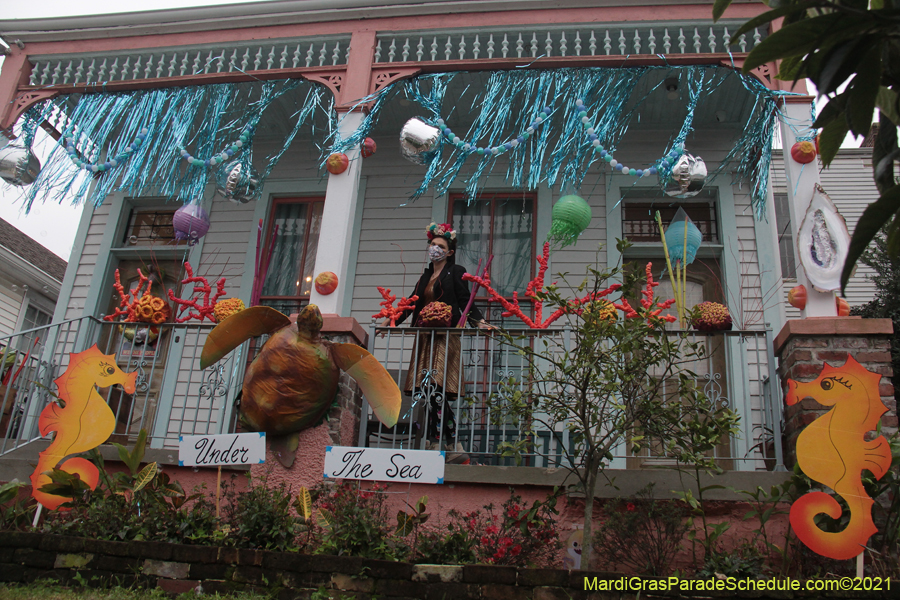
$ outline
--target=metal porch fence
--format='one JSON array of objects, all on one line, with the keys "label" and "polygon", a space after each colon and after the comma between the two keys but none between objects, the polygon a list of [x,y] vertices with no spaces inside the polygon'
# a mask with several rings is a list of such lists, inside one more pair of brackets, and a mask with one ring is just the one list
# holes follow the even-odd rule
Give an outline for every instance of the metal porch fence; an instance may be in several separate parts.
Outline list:
[{"label": "metal porch fence", "polygon": [[236,415],[234,402],[241,385],[246,359],[247,345],[242,346],[225,358],[205,370],[199,368],[200,353],[207,334],[213,325],[167,323],[150,327],[145,324],[108,322],[92,317],[82,317],[0,338],[0,365],[3,365],[0,389],[0,456],[41,438],[38,428],[39,413],[55,398],[56,387],[52,382],[68,368],[70,354],[83,351],[96,344],[103,353],[114,357],[116,363],[124,372],[138,372],[136,393],[128,394],[119,386],[98,390],[116,416],[116,427],[109,441],[127,443],[143,429],[147,429],[151,448],[177,447],[179,435],[224,433],[234,430]]},{"label": "metal porch fence", "polygon": [[[523,440],[524,432],[508,420],[492,418],[506,395],[518,391],[528,395],[527,370],[522,356],[496,336],[474,329],[388,328],[372,325],[368,350],[383,364],[404,394],[399,423],[393,428],[384,428],[364,402],[358,445],[368,447],[419,449],[425,447],[428,420],[432,417],[440,430],[440,449],[448,448],[446,420],[455,419],[457,441],[475,464],[514,465],[511,459],[501,459],[496,451],[501,443]],[[775,372],[770,331],[733,331],[713,333],[689,332],[689,337],[706,348],[706,356],[685,366],[697,375],[697,383],[716,404],[732,408],[741,416],[740,433],[714,451],[717,462],[725,469],[745,470],[772,469],[781,464],[781,408],[769,379]],[[524,466],[565,467],[568,463],[567,452],[572,446],[566,423],[560,423],[554,430],[537,429],[532,452],[524,456]],[[674,464],[662,453],[651,450],[663,447],[662,441],[652,444],[650,452],[632,456],[626,439],[621,441],[613,452],[612,468],[636,468]],[[516,331],[537,348],[546,345],[564,352],[570,350],[573,336],[569,329],[524,330]],[[441,409],[444,400],[451,411]],[[510,379],[517,381],[513,387],[507,385]]]}]

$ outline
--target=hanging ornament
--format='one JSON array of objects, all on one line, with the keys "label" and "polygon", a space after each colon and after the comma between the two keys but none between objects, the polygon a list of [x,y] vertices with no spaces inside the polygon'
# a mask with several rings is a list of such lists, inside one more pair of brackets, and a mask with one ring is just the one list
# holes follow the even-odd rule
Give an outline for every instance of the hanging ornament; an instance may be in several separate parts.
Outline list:
[{"label": "hanging ornament", "polygon": [[259,174],[251,165],[245,168],[240,161],[236,160],[224,165],[217,172],[216,178],[217,190],[223,197],[236,203],[248,203],[255,198],[259,190]]},{"label": "hanging ornament", "polygon": [[407,121],[401,130],[400,137],[400,147],[402,156],[415,164],[426,165],[430,163],[434,157],[440,141],[440,131],[419,118],[415,117]]},{"label": "hanging ornament", "polygon": [[368,137],[364,139],[361,145],[360,151],[363,158],[367,158],[371,156],[376,152],[377,146],[375,141],[371,138]]},{"label": "hanging ornament", "polygon": [[473,144],[466,142],[455,135],[445,123],[443,119],[437,119],[436,122],[442,133],[449,142],[462,152],[468,154],[477,154],[481,156],[495,156],[515,148],[526,141],[552,112],[551,107],[545,107],[534,119],[526,130],[516,137],[496,146],[479,147]]},{"label": "hanging ornament", "polygon": [[334,292],[338,285],[338,278],[336,274],[330,271],[326,271],[319,273],[314,282],[315,288],[318,293],[322,295],[328,295]]},{"label": "hanging ornament", "polygon": [[565,195],[560,198],[552,208],[552,224],[547,240],[553,243],[559,243],[561,248],[575,242],[580,234],[589,226],[592,217],[591,209],[587,202],[577,195]]},{"label": "hanging ornament", "polygon": [[702,189],[706,181],[707,173],[706,166],[702,158],[693,156],[687,152],[683,152],[673,165],[669,174],[662,182],[662,188],[667,195],[676,198],[689,198],[697,195]]},{"label": "hanging ornament", "polygon": [[807,288],[803,285],[798,285],[788,291],[788,303],[795,308],[801,310],[805,309],[808,298]]},{"label": "hanging ornament", "polygon": [[92,173],[101,173],[116,167],[128,160],[134,152],[138,150],[142,145],[148,133],[148,128],[142,128],[133,141],[121,152],[110,159],[102,163],[89,163],[80,159],[73,140],[70,136],[65,138],[65,147],[68,154],[73,163],[79,168]]},{"label": "hanging ornament", "polygon": [[13,185],[22,186],[32,184],[40,171],[41,166],[39,161],[30,148],[19,144],[11,143],[0,149],[0,178]]},{"label": "hanging ornament", "polygon": [[850,236],[845,221],[834,204],[820,185],[816,184],[813,197],[798,231],[797,242],[800,262],[812,287],[822,292],[840,289],[840,277],[849,248]]},{"label": "hanging ornament", "polygon": [[346,171],[349,166],[349,157],[343,153],[333,153],[328,158],[326,162],[326,168],[331,174],[338,175]]},{"label": "hanging ornament", "polygon": [[679,208],[674,218],[665,231],[665,243],[668,249],[669,256],[676,261],[682,261],[686,265],[692,264],[696,257],[697,252],[702,241],[702,233],[687,215],[683,208]]},{"label": "hanging ornament", "polygon": [[175,238],[178,240],[188,240],[189,245],[193,245],[209,231],[210,223],[207,212],[198,204],[188,204],[178,209],[173,216],[173,227],[175,231]]},{"label": "hanging ornament", "polygon": [[183,159],[193,166],[199,168],[213,166],[224,163],[230,158],[241,151],[244,146],[248,144],[249,140],[254,128],[249,122],[243,129],[238,140],[234,141],[228,148],[208,159],[201,159],[193,157],[183,146],[178,145],[177,148]]},{"label": "hanging ornament", "polygon": [[837,316],[842,317],[850,316],[850,308],[849,304],[846,299],[839,297],[835,297],[836,304],[836,308]]},{"label": "hanging ornament", "polygon": [[793,144],[790,153],[793,160],[798,163],[803,164],[807,164],[814,161],[818,151],[817,145],[818,143],[818,138],[816,138],[816,142],[808,141],[800,141]]}]

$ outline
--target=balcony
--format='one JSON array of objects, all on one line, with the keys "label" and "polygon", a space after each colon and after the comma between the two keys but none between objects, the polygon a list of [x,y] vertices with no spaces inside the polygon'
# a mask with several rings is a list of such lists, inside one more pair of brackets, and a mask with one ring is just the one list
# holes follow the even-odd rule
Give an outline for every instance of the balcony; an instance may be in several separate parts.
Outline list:
[{"label": "balcony", "polygon": [[[475,465],[514,465],[511,459],[500,459],[496,451],[501,443],[521,440],[525,434],[521,428],[492,414],[505,395],[519,390],[528,395],[528,373],[523,359],[511,346],[501,343],[500,338],[477,330],[438,330],[423,328],[394,329],[372,326],[369,348],[404,392],[400,420],[394,428],[384,428],[365,403],[358,445],[382,448],[424,448],[428,419],[434,419],[434,429],[440,430],[440,447],[444,449],[448,429],[444,424],[451,414],[436,415],[445,395],[455,417],[457,440]],[[775,373],[769,331],[733,331],[716,333],[690,332],[691,339],[706,349],[704,358],[685,365],[697,375],[697,385],[721,407],[730,407],[741,416],[741,434],[715,450],[718,465],[727,470],[762,470],[774,466],[776,440],[780,440],[780,405],[770,383],[769,373]],[[571,446],[570,433],[563,422],[553,430],[537,429],[532,453],[524,456],[523,466],[566,467]],[[569,350],[573,336],[570,329],[516,330],[531,347]],[[667,465],[669,459],[652,451],[632,456],[624,440],[615,450],[611,468],[636,468]],[[662,440],[655,440],[651,448],[662,448]]]}]

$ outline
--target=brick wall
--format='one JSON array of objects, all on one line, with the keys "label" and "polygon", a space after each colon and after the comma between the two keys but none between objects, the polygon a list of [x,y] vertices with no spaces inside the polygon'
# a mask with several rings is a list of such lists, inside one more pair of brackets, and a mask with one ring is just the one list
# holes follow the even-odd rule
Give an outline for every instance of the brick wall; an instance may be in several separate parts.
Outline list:
[{"label": "brick wall", "polygon": [[[888,411],[881,419],[884,433],[889,434],[898,429],[897,406],[894,396],[890,349],[892,333],[892,325],[890,319],[864,319],[857,317],[817,318],[789,321],[775,339],[775,352],[779,359],[779,372],[783,391],[787,391],[787,379],[805,382],[815,379],[826,363],[833,367],[840,367],[850,355],[868,370],[882,376],[879,386],[879,394]],[[829,411],[832,407],[825,407],[810,399],[806,399],[794,405],[784,407],[784,419],[785,463],[789,468],[796,463],[796,439],[805,427]]]}]

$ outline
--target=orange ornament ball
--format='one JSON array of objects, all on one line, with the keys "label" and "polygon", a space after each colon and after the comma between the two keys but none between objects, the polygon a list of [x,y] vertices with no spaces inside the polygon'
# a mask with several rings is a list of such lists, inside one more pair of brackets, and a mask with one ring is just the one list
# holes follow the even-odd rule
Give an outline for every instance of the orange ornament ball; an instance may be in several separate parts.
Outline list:
[{"label": "orange ornament ball", "polygon": [[377,146],[375,141],[371,138],[367,137],[361,145],[360,153],[363,158],[367,158],[371,156],[376,152]]},{"label": "orange ornament ball", "polygon": [[317,293],[324,295],[328,295],[334,292],[338,285],[338,278],[336,274],[330,271],[326,271],[319,274],[316,278],[314,283]]},{"label": "orange ornament ball", "polygon": [[333,153],[328,158],[326,162],[326,169],[332,174],[339,175],[346,171],[349,166],[349,157],[343,153]]},{"label": "orange ornament ball", "polygon": [[810,141],[802,141],[794,144],[791,149],[791,156],[794,161],[801,164],[807,164],[813,162],[817,154],[816,145]]}]

